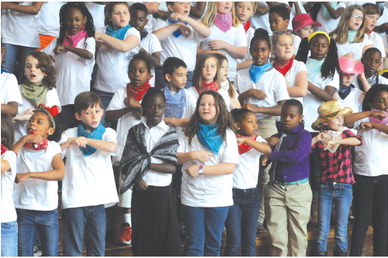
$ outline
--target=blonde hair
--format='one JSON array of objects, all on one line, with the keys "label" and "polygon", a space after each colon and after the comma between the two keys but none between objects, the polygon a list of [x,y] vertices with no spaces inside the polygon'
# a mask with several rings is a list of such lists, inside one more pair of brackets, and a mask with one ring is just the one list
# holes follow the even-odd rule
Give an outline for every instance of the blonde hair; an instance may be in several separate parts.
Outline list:
[{"label": "blonde hair", "polygon": [[[202,23],[207,26],[210,27],[212,26],[216,16],[217,10],[217,3],[219,2],[208,2],[208,5],[205,13],[202,19],[201,20]],[[235,13],[235,6],[236,5],[232,4],[232,10],[231,8],[232,16],[232,25],[233,27],[237,27],[241,22],[238,18]]]},{"label": "blonde hair", "polygon": [[[349,21],[352,15],[354,10],[358,10],[362,12],[363,16],[365,16],[365,13],[363,8],[359,5],[349,5],[344,11],[341,16],[340,20],[336,29],[330,33],[330,36],[335,39],[336,42],[340,44],[344,44],[348,42]],[[365,32],[365,25],[364,18],[362,22],[362,23],[352,43],[358,43],[363,41]]]},{"label": "blonde hair", "polygon": [[293,34],[289,31],[276,31],[274,32],[273,33],[272,40],[271,44],[272,42],[272,47],[275,48],[275,46],[278,41],[280,36],[282,35],[286,35],[290,37],[291,37],[293,43],[294,43],[294,39]]}]

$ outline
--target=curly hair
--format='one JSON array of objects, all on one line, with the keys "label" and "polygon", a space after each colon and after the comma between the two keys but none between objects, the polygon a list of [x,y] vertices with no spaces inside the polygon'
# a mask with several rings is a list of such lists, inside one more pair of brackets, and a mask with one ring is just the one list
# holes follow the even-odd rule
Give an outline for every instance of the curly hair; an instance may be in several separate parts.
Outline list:
[{"label": "curly hair", "polygon": [[[31,56],[37,60],[38,60],[39,67],[46,76],[44,76],[43,80],[43,84],[48,87],[49,91],[50,90],[56,86],[55,75],[55,69],[52,62],[52,58],[50,56],[43,52],[37,51],[35,51],[29,54],[28,54],[26,58],[23,63],[24,68],[26,64],[26,60],[28,56]],[[27,79],[23,72],[22,78],[22,82],[27,82]]]}]

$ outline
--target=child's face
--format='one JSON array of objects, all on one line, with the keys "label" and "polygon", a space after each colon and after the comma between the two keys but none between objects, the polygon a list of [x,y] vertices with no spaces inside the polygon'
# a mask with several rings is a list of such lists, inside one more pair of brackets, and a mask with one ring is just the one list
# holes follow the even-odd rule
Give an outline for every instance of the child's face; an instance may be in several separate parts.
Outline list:
[{"label": "child's face", "polygon": [[104,111],[99,104],[94,105],[96,106],[91,106],[85,110],[81,110],[81,112],[79,113],[75,113],[75,118],[83,123],[84,126],[87,131],[91,131],[99,126],[101,119],[103,115]]},{"label": "child's face", "polygon": [[291,58],[292,58],[294,51],[294,46],[292,37],[284,34],[279,36],[275,46],[275,53],[277,57],[281,60],[288,60]]},{"label": "child's face", "polygon": [[139,32],[142,32],[145,26],[148,22],[147,16],[145,12],[141,10],[134,10],[136,11],[132,12],[130,19],[130,22],[131,26],[135,27]]},{"label": "child's face", "polygon": [[157,125],[162,121],[165,110],[165,102],[164,100],[161,96],[157,95],[150,100],[150,103],[147,103],[145,110],[143,111],[146,118],[146,122],[149,127],[152,127]]},{"label": "child's face", "polygon": [[342,74],[342,85],[345,86],[350,86],[352,83],[355,77],[355,74]]},{"label": "child's face", "polygon": [[363,17],[363,12],[359,10],[354,10],[349,20],[348,25],[350,30],[358,30],[361,26],[363,22],[364,16]]},{"label": "child's face", "polygon": [[268,60],[268,58],[270,54],[270,49],[268,44],[266,40],[255,40],[250,49],[250,53],[252,57],[254,65],[259,66],[266,64]]},{"label": "child's face", "polygon": [[256,136],[258,132],[258,126],[257,119],[255,114],[251,112],[248,113],[247,112],[241,121],[242,122],[238,122],[237,124],[239,128],[239,132],[243,135],[248,136]]},{"label": "child's face", "polygon": [[373,30],[376,25],[379,18],[379,14],[366,14],[365,17],[364,21],[365,23],[366,31],[368,32]]},{"label": "child's face", "polygon": [[186,67],[181,67],[183,66],[179,67],[174,71],[172,75],[168,74],[165,75],[165,77],[168,82],[169,86],[176,90],[183,89],[185,86],[187,82],[187,78],[188,72]]},{"label": "child's face", "polygon": [[168,9],[172,12],[180,14],[186,16],[188,16],[190,12],[191,7],[189,2],[173,2],[173,4],[169,5],[168,4]]},{"label": "child's face", "polygon": [[42,112],[35,112],[31,117],[28,122],[27,125],[27,133],[30,134],[36,134],[40,135],[44,139],[53,134],[55,130],[50,124],[50,120],[47,114],[46,114]]},{"label": "child's face", "polygon": [[309,26],[306,26],[296,32],[297,35],[302,39],[307,37],[313,32],[312,25],[307,25]]},{"label": "child's face", "polygon": [[282,126],[285,131],[291,131],[297,127],[301,122],[303,120],[303,116],[304,115],[300,114],[299,107],[290,105],[283,108],[281,114],[281,122]]},{"label": "child's face", "polygon": [[227,80],[228,74],[228,62],[225,58],[222,62],[220,69],[220,81],[223,82]]},{"label": "child's face", "polygon": [[217,2],[217,13],[224,14],[230,13],[232,10],[233,3],[231,2]]},{"label": "child's face", "polygon": [[368,78],[377,72],[382,62],[382,58],[380,53],[376,51],[374,51],[372,52],[366,56],[364,56],[361,60],[364,66],[364,71],[367,78]]},{"label": "child's face", "polygon": [[142,85],[148,81],[151,77],[151,76],[150,72],[146,65],[145,61],[137,59],[133,61],[129,69],[129,77],[131,84],[135,87],[141,86]]},{"label": "child's face", "polygon": [[205,60],[202,70],[202,79],[205,83],[209,83],[213,81],[216,76],[217,71],[218,67],[218,63],[217,65],[218,60],[216,58],[210,57]]},{"label": "child's face", "polygon": [[386,91],[379,91],[374,98],[372,104],[371,102],[371,107],[375,109],[376,109],[388,112],[388,92]]},{"label": "child's face", "polygon": [[122,28],[128,25],[129,23],[130,17],[129,10],[127,6],[123,4],[117,4],[115,5],[114,6],[112,12],[110,16],[110,19],[112,23],[114,29],[117,29]]},{"label": "child's face", "polygon": [[287,30],[288,24],[289,24],[289,20],[285,20],[277,13],[272,13],[269,15],[269,19],[270,27],[273,32],[281,30]]},{"label": "child's face", "polygon": [[321,60],[325,58],[326,57],[329,50],[329,42],[327,38],[323,35],[317,35],[312,38],[310,44],[311,58],[318,60]]},{"label": "child's face", "polygon": [[333,119],[329,119],[324,123],[330,130],[337,131],[341,131],[343,129],[343,125],[344,119],[342,115],[341,116],[337,116],[337,117]]},{"label": "child's face", "polygon": [[217,119],[218,113],[217,115],[217,110],[214,97],[213,96],[208,94],[204,94],[201,98],[198,111],[199,112],[199,116],[204,124],[211,125],[215,124]]},{"label": "child's face", "polygon": [[81,31],[82,29],[85,25],[87,21],[87,17],[85,17],[79,9],[75,8],[71,8],[68,12],[65,23],[67,32],[71,34],[72,35],[74,35]]},{"label": "child's face", "polygon": [[35,58],[32,56],[30,55],[26,58],[24,70],[24,74],[29,82],[32,83],[41,83],[44,78],[46,75],[41,69],[39,63],[39,61]]},{"label": "child's face", "polygon": [[255,12],[254,7],[252,2],[236,2],[236,7],[235,12],[236,10],[236,15],[241,22],[245,23]]}]

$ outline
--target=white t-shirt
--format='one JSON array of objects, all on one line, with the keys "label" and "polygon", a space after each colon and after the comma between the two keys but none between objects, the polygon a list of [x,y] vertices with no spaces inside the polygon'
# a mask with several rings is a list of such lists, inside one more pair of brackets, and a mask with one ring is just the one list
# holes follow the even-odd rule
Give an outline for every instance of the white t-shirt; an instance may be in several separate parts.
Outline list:
[{"label": "white t-shirt", "polygon": [[[201,163],[197,161],[190,161],[183,164],[182,171],[181,199],[182,204],[193,207],[220,207],[233,205],[232,191],[233,185],[233,174],[208,176],[210,175],[200,175],[194,179],[185,172],[186,168],[192,165],[200,165]],[[206,162],[202,165],[215,165],[223,163],[233,163],[238,165],[239,161],[239,155],[237,145],[237,140],[235,135],[229,128],[226,132],[226,137],[221,146],[218,155],[213,154],[213,156]],[[179,145],[178,152],[183,153],[200,150],[207,150],[199,141],[197,136],[195,135],[192,140],[191,145],[189,145],[187,136],[186,138],[183,131],[179,137]]]},{"label": "white t-shirt", "polygon": [[[317,19],[315,20],[323,25],[321,26],[314,26],[314,31],[323,31],[327,33],[329,33],[333,31],[337,26],[339,22],[340,18],[339,16],[337,19],[333,19],[328,12],[327,8],[322,4],[321,4],[320,8],[317,14]],[[344,2],[335,2],[338,6],[334,9],[336,10],[340,8],[346,8],[348,4]]]},{"label": "white t-shirt", "polygon": [[[140,44],[132,49],[126,52],[119,51],[114,49],[107,49],[99,48],[96,55],[97,73],[94,88],[98,90],[111,93],[115,93],[118,89],[130,82],[128,75],[128,67],[129,63],[133,56],[139,52],[140,48]],[[140,33],[132,26],[126,33],[124,39],[132,35],[136,36],[140,42]],[[105,29],[100,32],[105,33]]]},{"label": "white t-shirt", "polygon": [[247,43],[247,52],[244,58],[242,59],[237,59],[237,63],[240,63],[245,62],[252,59],[252,57],[249,50],[251,41],[254,36],[255,31],[251,26],[246,33]]},{"label": "white t-shirt", "polygon": [[[33,14],[28,14],[16,11],[9,9],[1,10],[1,34],[2,42],[4,43],[26,47],[39,48],[40,44],[38,28],[38,16]],[[26,6],[34,4],[31,2],[21,2],[18,4]]]},{"label": "white t-shirt", "polygon": [[45,49],[41,50],[55,58],[56,80],[56,87],[60,101],[62,106],[73,104],[76,96],[81,92],[90,91],[90,81],[95,59],[94,59],[96,43],[94,37],[89,37],[86,41],[86,46],[84,46],[85,40],[83,39],[79,41],[76,47],[87,50],[93,54],[93,58],[89,60],[81,57],[69,51],[65,51],[56,56],[53,52],[57,44],[57,39],[53,40]]},{"label": "white t-shirt", "polygon": [[52,36],[54,37],[58,37],[59,35],[60,27],[59,14],[60,8],[66,3],[64,2],[51,1],[49,2],[44,2],[38,14],[39,22],[39,34]]},{"label": "white t-shirt", "polygon": [[104,12],[105,4],[103,4],[92,2],[85,2],[85,6],[87,7],[93,18],[93,23],[97,31],[101,31],[104,30],[105,26],[104,22],[105,18]]},{"label": "white t-shirt", "polygon": [[348,96],[344,99],[343,100],[340,96],[337,101],[341,106],[342,108],[346,107],[350,107],[352,109],[353,113],[362,112],[362,107],[363,97],[364,99],[363,93],[359,88],[355,87],[356,88],[352,88],[352,89]]},{"label": "white t-shirt", "polygon": [[[358,134],[363,137],[363,144],[355,147],[355,156],[353,166],[353,173],[364,176],[368,176],[373,177],[383,175],[388,175],[387,157],[388,149],[388,136],[387,134],[376,129],[370,129],[372,130],[362,131],[360,129]],[[369,118],[365,118],[356,122],[355,127],[357,127],[363,122],[369,122]]]},{"label": "white t-shirt", "polygon": [[[16,208],[31,210],[50,211],[56,209],[58,206],[58,182],[31,178],[19,184],[15,184],[14,193],[14,202]],[[61,154],[61,149],[58,143],[49,140],[47,150],[32,150],[22,147],[17,156],[17,173],[38,172],[45,172],[53,169],[52,164],[52,160],[57,154]]]},{"label": "white t-shirt", "polygon": [[17,102],[18,104],[22,104],[23,102],[17,80],[14,74],[4,72],[0,74],[0,89],[1,95],[0,93],[1,104],[6,104],[10,102]]},{"label": "white t-shirt", "polygon": [[[55,88],[51,88],[53,89],[47,91],[46,101],[45,106],[48,107],[58,106],[59,111],[61,111],[61,105],[59,99],[58,94]],[[22,137],[28,134],[27,133],[26,127],[28,122],[27,120],[24,121],[15,121],[14,127],[15,131],[15,142],[16,142]],[[26,113],[29,109],[34,109],[34,108],[30,102],[22,96],[23,102],[23,104],[19,104],[18,107],[18,114],[22,114]]]},{"label": "white t-shirt", "polygon": [[[150,32],[149,32],[147,36],[142,39],[140,45],[146,52],[152,55],[154,53],[158,52],[162,52],[163,50],[160,42],[156,35]],[[151,73],[153,76],[150,81],[151,86],[152,85],[155,85],[155,70],[153,67],[151,70]]]},{"label": "white t-shirt", "polygon": [[[112,154],[104,151],[98,150],[94,153],[88,156],[84,156],[78,146],[73,146],[63,150],[63,156],[66,157],[65,174],[62,183],[62,204],[64,209],[69,208],[83,207],[90,206],[94,206],[103,204],[107,207],[114,205],[118,200],[111,159]],[[72,137],[77,137],[77,127],[66,130],[63,134],[59,143],[62,144]],[[102,137],[102,141],[116,142],[116,133],[112,128],[107,128]]]},{"label": "white t-shirt", "polygon": [[16,221],[17,217],[13,199],[13,195],[14,187],[15,183],[14,182],[16,175],[16,156],[15,152],[9,150],[1,155],[1,159],[8,161],[11,169],[5,172],[1,172],[1,185],[0,190],[1,188],[1,194],[0,199],[1,197],[0,212],[0,222],[5,223],[9,222]]},{"label": "white t-shirt", "polygon": [[[168,57],[176,57],[182,59],[186,63],[188,71],[193,71],[195,67],[196,61],[197,47],[199,43],[203,38],[200,34],[189,25],[188,25],[192,31],[192,34],[188,37],[181,35],[178,37],[176,37],[172,34],[165,39],[160,41],[163,51],[161,52],[161,56],[160,61],[162,65]],[[152,29],[155,31],[170,24],[166,21],[165,21],[158,19],[158,24]]]},{"label": "white t-shirt", "polygon": [[[307,71],[307,68],[304,62],[294,59],[293,63],[289,71],[286,73],[285,78],[287,86],[287,88],[294,87],[296,83],[296,79],[299,72]],[[303,105],[303,97],[292,97],[290,96],[291,99],[296,99],[300,101]]]},{"label": "white t-shirt", "polygon": [[[259,171],[260,163],[260,157],[264,154],[253,148],[245,153],[239,155],[239,166],[235,170],[233,174],[233,188],[242,189],[248,189],[255,188],[257,184],[258,180]],[[261,136],[257,136],[256,141],[266,143],[266,142]]]},{"label": "white t-shirt", "polygon": [[383,40],[380,34],[377,33],[373,31],[369,34],[364,34],[367,35],[368,35],[372,42],[373,46],[374,47],[380,50],[383,59],[384,58],[386,57],[385,47],[384,46]]},{"label": "white t-shirt", "polygon": [[[246,103],[253,104],[260,107],[270,107],[277,106],[279,101],[285,100],[289,99],[289,95],[287,89],[285,77],[279,72],[273,68],[263,74],[259,81],[255,84],[251,79],[249,73],[249,68],[238,71],[235,82],[235,86],[239,93],[241,94],[250,89],[257,89],[265,92],[267,96],[264,100],[259,100],[255,98],[247,98]],[[265,114],[257,113],[258,120],[270,116]]]},{"label": "white t-shirt", "polygon": [[[214,25],[209,28],[211,32],[209,36],[201,42],[200,48],[207,50],[209,49],[209,42],[213,40],[221,40],[236,47],[247,47],[247,37],[244,29],[242,23],[236,27],[232,26],[228,31],[224,32]],[[227,57],[228,61],[228,76],[229,80],[234,81],[236,75],[237,63],[237,59],[233,58],[227,51],[221,50],[221,52]]]},{"label": "white t-shirt", "polygon": [[373,43],[369,36],[366,33],[363,40],[364,41],[357,43],[349,43],[341,44],[337,43],[337,47],[338,57],[341,57],[349,53],[353,53],[353,58],[354,60],[358,60],[361,59],[362,56],[364,51],[363,50],[365,46],[369,45],[373,45]]}]

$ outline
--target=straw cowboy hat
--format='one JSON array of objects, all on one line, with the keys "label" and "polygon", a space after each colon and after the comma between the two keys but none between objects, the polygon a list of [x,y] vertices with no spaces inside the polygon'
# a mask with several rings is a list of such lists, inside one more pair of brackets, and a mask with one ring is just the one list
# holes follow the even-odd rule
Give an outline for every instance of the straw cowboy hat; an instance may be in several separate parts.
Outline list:
[{"label": "straw cowboy hat", "polygon": [[352,113],[352,109],[348,107],[346,107],[342,109],[337,101],[329,101],[320,105],[317,110],[318,110],[319,117],[317,119],[312,125],[313,130],[320,130],[322,126],[322,124],[328,120],[330,120],[342,115],[350,114]]},{"label": "straw cowboy hat", "polygon": [[364,72],[364,67],[362,63],[360,62],[355,63],[353,59],[351,58],[344,57],[340,57],[338,60],[339,62],[339,66],[342,72],[342,73],[349,74],[360,74]]}]

